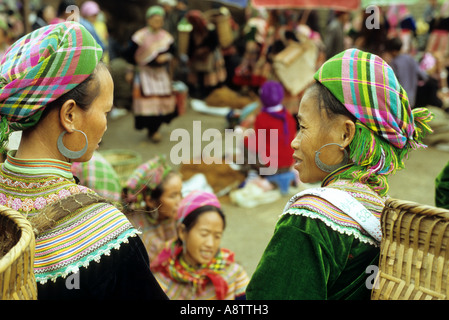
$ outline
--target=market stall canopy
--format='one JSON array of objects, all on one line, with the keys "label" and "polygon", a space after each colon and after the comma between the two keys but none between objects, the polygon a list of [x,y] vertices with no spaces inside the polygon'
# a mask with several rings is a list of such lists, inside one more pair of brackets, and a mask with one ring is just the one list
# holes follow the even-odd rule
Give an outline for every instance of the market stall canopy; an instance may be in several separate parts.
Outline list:
[{"label": "market stall canopy", "polygon": [[208,0],[215,2],[240,8],[245,8],[248,4],[248,0]]},{"label": "market stall canopy", "polygon": [[353,10],[360,8],[360,0],[252,0],[252,4],[256,7],[264,7],[269,9],[271,8],[288,9],[288,8],[292,9],[296,8],[311,9],[325,8],[330,9],[346,11]]},{"label": "market stall canopy", "polygon": [[413,5],[419,2],[417,1],[419,0],[361,0],[361,4],[363,8],[365,8],[371,5],[382,6],[402,5],[400,4],[408,5]]}]

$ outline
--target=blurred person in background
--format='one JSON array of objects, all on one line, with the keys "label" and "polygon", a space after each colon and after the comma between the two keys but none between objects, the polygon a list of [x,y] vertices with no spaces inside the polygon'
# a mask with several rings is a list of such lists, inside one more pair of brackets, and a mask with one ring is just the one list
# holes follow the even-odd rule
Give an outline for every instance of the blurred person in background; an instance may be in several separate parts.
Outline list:
[{"label": "blurred person in background", "polygon": [[187,78],[187,84],[189,88],[189,93],[191,97],[201,99],[205,98],[215,89],[221,86],[225,83],[227,76],[224,59],[221,53],[217,30],[205,17],[201,11],[197,10],[191,10],[186,13],[186,18],[193,28],[190,33],[188,49],[188,62],[189,72]]},{"label": "blurred person in background", "polygon": [[56,11],[55,9],[52,5],[48,4],[47,5],[43,5],[38,11],[37,13],[35,22],[33,24],[32,29],[35,30],[41,27],[45,26],[49,24],[54,20],[56,16]]},{"label": "blurred person in background", "polygon": [[176,238],[176,230],[175,223],[177,211],[182,195],[182,180],[180,175],[168,165],[166,159],[162,156],[157,156],[142,164],[132,173],[126,183],[123,195],[123,200],[124,204],[127,209],[127,216],[133,225],[142,232],[141,237],[146,248],[151,261],[153,261],[159,253],[165,246],[166,242]]},{"label": "blurred person in background", "polygon": [[164,8],[157,6],[151,6],[146,12],[147,26],[140,29],[133,34],[130,47],[127,51],[127,56],[129,61],[137,66],[134,78],[133,91],[133,104],[132,109],[135,121],[135,128],[138,130],[147,129],[147,135],[153,142],[157,143],[161,141],[162,137],[160,132],[160,128],[163,123],[169,123],[177,116],[176,99],[172,87],[172,79],[169,72],[171,63],[174,55],[174,39],[172,35],[163,29],[165,14]]},{"label": "blurred person in background", "polygon": [[325,32],[324,39],[326,58],[330,58],[336,54],[342,52],[345,48],[345,27],[346,23],[350,20],[350,13],[343,11],[336,11],[335,15],[327,27]]},{"label": "blurred person in background", "polygon": [[[413,109],[415,106],[418,89],[419,81],[426,82],[429,77],[425,71],[421,69],[418,62],[410,54],[404,53],[401,50],[403,46],[402,40],[398,37],[394,37],[386,40],[384,59],[393,69],[399,82],[406,92],[411,106]],[[429,97],[428,101],[430,101]]]},{"label": "blurred person in background", "polygon": [[97,22],[97,18],[100,13],[100,8],[98,4],[94,1],[85,1],[81,6],[80,11],[81,15],[80,22],[92,35],[96,41],[102,48],[104,55],[107,48],[107,44],[106,46],[105,40],[107,40],[107,34],[102,33],[103,37],[100,37],[95,26]]},{"label": "blurred person in background", "polygon": [[79,16],[79,12],[78,12],[74,10],[78,8],[76,1],[74,0],[61,0],[56,11],[56,17],[55,17],[51,20],[50,24],[55,24],[70,20],[71,21],[78,21],[78,23],[80,18]]}]

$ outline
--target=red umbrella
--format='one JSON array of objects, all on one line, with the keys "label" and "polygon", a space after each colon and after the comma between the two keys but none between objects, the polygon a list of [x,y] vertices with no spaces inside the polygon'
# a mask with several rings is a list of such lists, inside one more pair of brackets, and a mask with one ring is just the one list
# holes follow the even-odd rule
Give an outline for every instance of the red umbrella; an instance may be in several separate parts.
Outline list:
[{"label": "red umbrella", "polygon": [[252,0],[253,5],[256,7],[262,7],[276,9],[290,9],[299,8],[306,9],[325,8],[344,11],[353,10],[360,8],[360,0]]}]

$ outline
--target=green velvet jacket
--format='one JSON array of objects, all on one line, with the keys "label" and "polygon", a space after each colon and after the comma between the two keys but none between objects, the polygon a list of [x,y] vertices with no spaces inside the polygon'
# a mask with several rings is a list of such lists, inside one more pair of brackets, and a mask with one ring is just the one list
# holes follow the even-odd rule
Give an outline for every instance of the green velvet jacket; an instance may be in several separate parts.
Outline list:
[{"label": "green velvet jacket", "polygon": [[[365,232],[355,221],[325,201],[319,201],[315,198],[306,197],[301,198],[282,215],[277,223],[274,233],[253,275],[247,288],[247,300],[298,300],[369,299],[371,292],[367,284],[368,277],[374,278],[373,273],[368,271],[367,267],[371,265],[378,266],[379,252],[379,244]],[[383,198],[366,186],[346,181],[331,181],[325,186],[345,190],[364,205],[372,214],[379,218],[385,202]]]},{"label": "green velvet jacket", "polygon": [[442,208],[449,209],[449,161],[438,175],[435,180],[435,205]]}]

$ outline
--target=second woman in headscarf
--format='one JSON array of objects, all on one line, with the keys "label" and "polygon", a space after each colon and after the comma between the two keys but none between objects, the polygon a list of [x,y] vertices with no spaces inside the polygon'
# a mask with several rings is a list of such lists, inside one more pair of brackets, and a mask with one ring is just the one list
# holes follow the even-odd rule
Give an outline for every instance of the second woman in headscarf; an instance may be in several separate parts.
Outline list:
[{"label": "second woman in headscarf", "polygon": [[166,242],[176,238],[175,218],[182,194],[182,180],[180,174],[173,170],[167,163],[164,157],[160,156],[156,156],[142,164],[132,173],[127,182],[124,196],[125,204],[130,210],[127,216],[135,228],[139,229],[142,233],[140,235],[148,253],[151,262],[163,248]]}]

